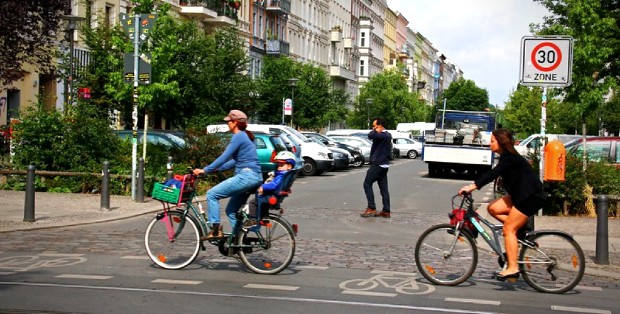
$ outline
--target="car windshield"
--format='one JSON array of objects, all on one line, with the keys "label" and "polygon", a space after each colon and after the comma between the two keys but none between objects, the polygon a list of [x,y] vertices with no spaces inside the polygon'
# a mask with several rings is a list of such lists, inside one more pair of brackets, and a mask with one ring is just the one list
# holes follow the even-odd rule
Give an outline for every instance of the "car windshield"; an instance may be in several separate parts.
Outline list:
[{"label": "car windshield", "polygon": [[327,147],[327,145],[326,145],[320,140],[313,136],[310,136],[310,139],[314,142],[324,147]]},{"label": "car windshield", "polygon": [[296,130],[290,127],[285,127],[286,130],[292,134],[305,142],[312,142],[312,140],[307,137]]}]

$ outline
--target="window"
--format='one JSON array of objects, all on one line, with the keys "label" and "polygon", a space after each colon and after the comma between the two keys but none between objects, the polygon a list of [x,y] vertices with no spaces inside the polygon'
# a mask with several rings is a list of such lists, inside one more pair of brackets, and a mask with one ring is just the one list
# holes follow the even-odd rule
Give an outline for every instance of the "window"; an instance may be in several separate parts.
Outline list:
[{"label": "window", "polygon": [[360,47],[365,47],[366,32],[362,32],[360,38]]},{"label": "window", "polygon": [[360,71],[359,75],[361,76],[365,76],[365,62],[364,60],[360,60]]},{"label": "window", "polygon": [[256,137],[254,142],[257,149],[263,149],[267,148],[267,146],[263,139],[258,137]]}]

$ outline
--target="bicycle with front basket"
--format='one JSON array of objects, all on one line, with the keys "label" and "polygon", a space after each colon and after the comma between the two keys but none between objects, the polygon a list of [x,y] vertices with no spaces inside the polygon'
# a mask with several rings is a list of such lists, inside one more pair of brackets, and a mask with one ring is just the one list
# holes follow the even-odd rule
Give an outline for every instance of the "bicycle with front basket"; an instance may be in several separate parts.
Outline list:
[{"label": "bicycle with front basket", "polygon": [[[253,272],[260,274],[276,274],[288,267],[294,257],[296,228],[280,215],[284,212],[279,205],[290,192],[290,188],[296,176],[296,171],[292,171],[283,178],[282,188],[269,203],[269,211],[265,213],[259,211],[258,218],[251,217],[247,209],[247,204],[241,208],[237,214],[237,222],[230,233],[225,232],[223,238],[205,241],[200,239],[210,231],[210,225],[202,207],[196,198],[197,176],[190,172],[182,177],[182,187],[174,189],[156,183],[153,192],[153,198],[161,201],[164,209],[155,216],[148,225],[144,238],[147,254],[154,263],[165,269],[181,269],[193,262],[201,249],[206,250],[205,242],[218,247],[221,254],[225,256],[238,256],[244,265]],[[250,219],[256,219],[258,224],[250,226],[244,224]],[[171,209],[170,204],[177,204],[177,209]],[[255,188],[247,193],[255,192]]]},{"label": "bicycle with front basket", "polygon": [[[477,265],[478,259],[477,244],[475,238],[480,234],[482,238],[498,256],[498,262],[501,268],[505,266],[505,256],[500,243],[500,238],[502,234],[502,224],[494,224],[483,218],[475,211],[471,194],[456,195],[452,198],[453,210],[450,214],[451,223],[432,226],[421,235],[416,244],[415,251],[415,260],[417,268],[424,278],[437,285],[455,286],[464,282],[472,275]],[[529,231],[522,237],[517,238],[520,248],[518,259],[519,270],[523,278],[531,287],[540,292],[553,293],[563,293],[572,289],[581,281],[585,270],[585,258],[582,249],[572,236],[562,231],[550,230]]]}]

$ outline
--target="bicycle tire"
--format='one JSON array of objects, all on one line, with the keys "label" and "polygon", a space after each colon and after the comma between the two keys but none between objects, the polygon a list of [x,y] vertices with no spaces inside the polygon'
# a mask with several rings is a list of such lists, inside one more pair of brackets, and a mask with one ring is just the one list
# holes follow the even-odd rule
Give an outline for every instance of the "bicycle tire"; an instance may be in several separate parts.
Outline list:
[{"label": "bicycle tire", "polygon": [[250,228],[247,230],[241,230],[238,237],[238,245],[241,246],[238,253],[240,258],[244,265],[254,273],[263,274],[276,274],[288,267],[294,257],[296,244],[295,237],[292,229],[288,223],[277,216],[270,214],[268,217],[261,220],[259,227]]},{"label": "bicycle tire", "polygon": [[[424,278],[437,285],[455,286],[464,282],[472,275],[477,265],[478,259],[477,247],[474,241],[469,234],[461,232],[458,239],[455,239],[454,226],[447,224],[440,224],[431,227],[422,233],[415,246],[415,260],[417,268]],[[455,246],[450,256],[446,256],[454,242]]]},{"label": "bicycle tire", "polygon": [[[200,232],[197,224],[191,216],[187,215],[180,211],[170,211],[165,215],[161,213],[151,220],[146,230],[144,240],[146,250],[149,257],[155,264],[165,269],[180,269],[185,267],[194,261],[199,252],[200,246]],[[169,230],[175,233],[174,239],[170,241]],[[165,224],[171,223],[171,229]]]},{"label": "bicycle tire", "polygon": [[493,191],[495,200],[496,199],[506,195],[506,192],[504,187],[503,186],[503,181],[501,177],[497,177],[494,181],[493,186]]},{"label": "bicycle tire", "polygon": [[519,263],[523,278],[531,287],[540,292],[561,294],[574,288],[581,280],[585,271],[585,259],[584,254],[578,243],[570,236],[564,233],[558,232],[546,232],[542,231],[527,238],[526,242],[531,243],[531,245],[522,245],[519,257]]}]

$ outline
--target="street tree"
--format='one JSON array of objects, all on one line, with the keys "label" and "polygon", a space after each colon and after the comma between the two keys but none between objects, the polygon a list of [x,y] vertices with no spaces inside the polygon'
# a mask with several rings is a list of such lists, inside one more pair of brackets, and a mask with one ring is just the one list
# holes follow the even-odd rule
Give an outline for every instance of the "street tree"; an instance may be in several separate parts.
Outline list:
[{"label": "street tree", "polygon": [[70,11],[70,1],[66,0],[6,0],[1,2],[2,8],[0,12],[0,51],[0,86],[5,86],[23,78],[27,69],[41,73],[53,73],[55,68],[54,60],[56,47],[63,15]]},{"label": "street tree", "polygon": [[[266,123],[279,124],[282,122],[283,107],[283,101],[287,98],[292,98],[292,89],[289,85],[289,79],[293,78],[297,78],[295,71],[295,61],[289,58],[283,57],[276,57],[268,56],[263,59],[263,66],[261,70],[261,75],[257,82],[257,97],[254,110],[258,121]],[[296,107],[292,109],[296,112]]]},{"label": "street tree", "polygon": [[439,98],[441,100],[446,99],[446,109],[449,110],[478,111],[482,111],[489,107],[489,98],[487,90],[477,86],[473,80],[468,80],[463,78],[459,78],[451,83],[449,87],[445,90]]},{"label": "street tree", "polygon": [[387,124],[387,129],[395,129],[397,124],[403,122],[407,122],[424,121],[430,108],[425,105],[419,98],[417,93],[410,93],[404,77],[401,72],[394,70],[387,70],[371,77],[369,81],[361,88],[360,94],[357,99],[347,121],[348,125],[354,128],[367,129],[372,119],[380,117],[385,119]]},{"label": "street tree", "polygon": [[574,37],[572,79],[572,85],[563,89],[565,101],[575,104],[575,108],[584,122],[584,133],[586,116],[598,111],[610,89],[617,85],[620,74],[620,16],[618,12],[619,0],[578,0],[574,1],[562,0],[534,0],[547,8],[553,15],[547,16],[542,24],[531,25],[532,32],[539,35],[566,35]]},{"label": "street tree", "polygon": [[[509,99],[506,103],[503,112],[503,117],[505,124],[503,126],[510,129],[516,133],[517,138],[525,138],[534,133],[539,133],[541,128],[540,120],[541,116],[542,88],[538,87],[530,87],[518,85],[516,90],[511,93]],[[552,107],[557,104],[557,100],[551,99],[547,104],[548,108]],[[549,120],[547,125],[554,125]]]}]

